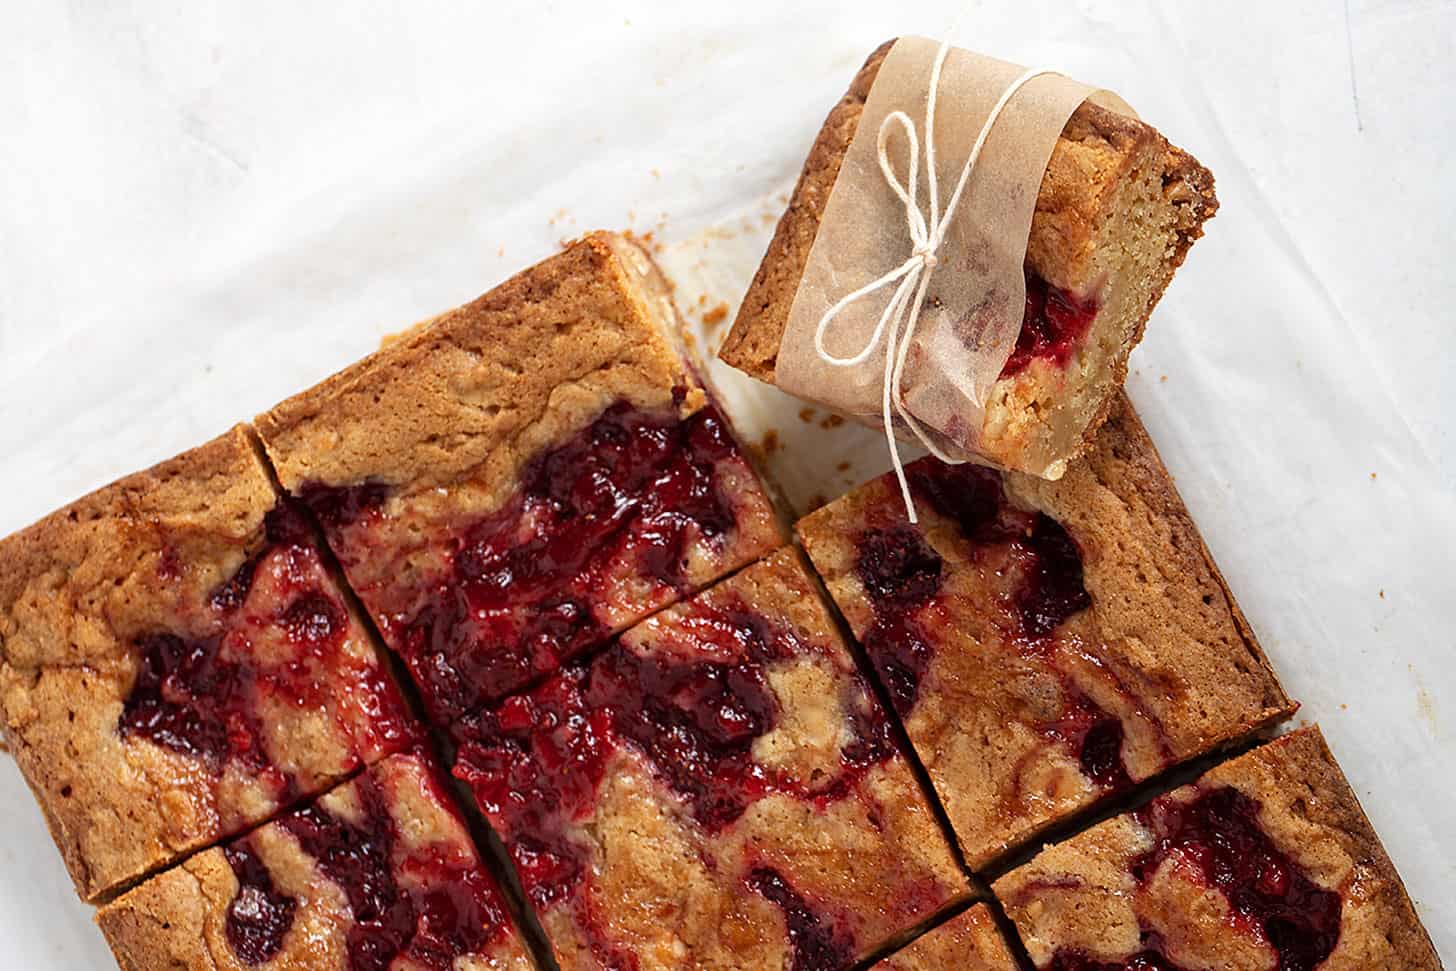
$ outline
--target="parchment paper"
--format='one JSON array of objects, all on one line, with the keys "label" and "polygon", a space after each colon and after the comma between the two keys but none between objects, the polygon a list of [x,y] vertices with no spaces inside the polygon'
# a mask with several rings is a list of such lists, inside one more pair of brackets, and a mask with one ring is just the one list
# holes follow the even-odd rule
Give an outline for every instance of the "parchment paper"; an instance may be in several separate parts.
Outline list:
[{"label": "parchment paper", "polygon": [[[1068,118],[1096,89],[1052,73],[1025,82],[996,118],[959,202],[950,214],[906,359],[900,400],[912,416],[950,445],[950,454],[976,452],[990,389],[1013,349],[1025,310],[1024,257],[1037,195],[1051,153]],[[873,423],[880,423],[888,339],[865,361],[847,368],[822,359],[815,350],[815,334],[825,313],[844,296],[896,269],[912,252],[906,206],[887,183],[879,158],[880,131],[887,117],[898,111],[909,116],[919,137],[915,199],[927,222],[931,221],[926,123],[933,67],[941,42],[906,36],[895,42],[879,69],[827,203],[789,315],[776,362],[776,383],[785,390]],[[937,88],[934,139],[939,211],[946,213],[972,148],[998,100],[1026,67],[954,47],[946,58]],[[897,288],[887,286],[839,310],[827,335],[826,348],[834,357],[850,358],[869,342]],[[909,186],[911,144],[897,125],[886,146],[899,182]],[[1108,106],[1132,113],[1118,98],[1106,95]]]},{"label": "parchment paper", "polygon": [[[1456,285],[1449,263],[1456,184],[1447,94],[1456,87],[1456,8],[1443,4],[1340,5],[1025,2],[1009,4],[745,1],[724,5],[448,4],[385,0],[341,18],[335,7],[290,3],[72,5],[19,0],[0,38],[0,411],[1,533],[20,527],[89,489],[195,444],[369,352],[385,334],[473,297],[587,228],[630,226],[653,234],[704,343],[717,342],[756,265],[817,127],[869,51],[886,38],[912,32],[941,36],[956,16],[967,44],[1020,63],[1046,63],[1121,91],[1215,172],[1222,208],[1160,304],[1132,363],[1129,390],[1213,553],[1289,691],[1323,727],[1448,963],[1456,968],[1456,595],[1456,381],[1450,316]],[[0,758],[0,964],[28,971],[91,971],[112,966],[89,909],[78,903],[33,800],[10,759]],[[884,470],[884,444],[869,428],[821,427],[828,416],[724,368],[711,370],[745,439],[775,442],[769,466],[801,506]]]}]

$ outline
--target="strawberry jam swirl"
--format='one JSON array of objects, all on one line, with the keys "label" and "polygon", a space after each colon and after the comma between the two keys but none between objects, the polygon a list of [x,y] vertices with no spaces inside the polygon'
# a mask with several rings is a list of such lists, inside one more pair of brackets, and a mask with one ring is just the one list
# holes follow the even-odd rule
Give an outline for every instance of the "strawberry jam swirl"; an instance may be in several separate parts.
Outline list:
[{"label": "strawberry jam swirl", "polygon": [[[591,846],[577,834],[577,824],[593,817],[599,788],[616,753],[625,748],[645,758],[661,781],[708,834],[736,821],[752,803],[771,794],[785,794],[822,805],[854,795],[865,772],[896,754],[888,722],[857,675],[847,671],[842,679],[840,706],[848,722],[835,771],[807,778],[754,759],[754,742],[777,727],[782,709],[767,677],[770,667],[809,655],[817,649],[787,627],[733,601],[691,601],[679,617],[653,630],[654,643],[646,649],[619,642],[587,666],[570,666],[533,691],[466,720],[456,729],[460,747],[455,774],[470,786],[488,817],[505,839],[531,900],[542,910],[574,897],[591,874]],[[780,876],[765,872],[754,877],[754,887],[795,915],[809,913]],[[795,935],[795,949],[839,948],[834,934],[809,930]],[[583,906],[576,919],[605,955],[606,945]]]},{"label": "strawberry jam swirl", "polygon": [[[1292,859],[1278,848],[1258,824],[1260,804],[1231,786],[1209,789],[1187,803],[1164,796],[1135,815],[1154,838],[1154,847],[1132,864],[1132,875],[1144,887],[1167,860],[1178,863],[1180,875],[1192,877],[1225,897],[1232,911],[1232,926],[1268,947],[1276,957],[1275,971],[1315,971],[1334,951],[1340,935],[1342,903],[1340,893],[1320,888]],[[1166,957],[1168,946],[1162,934],[1144,931],[1141,951],[1121,962],[1096,961],[1079,951],[1063,949],[1056,953],[1047,971],[1192,971]]]},{"label": "strawberry jam swirl", "polygon": [[[349,971],[386,971],[401,961],[413,968],[449,971],[460,957],[483,953],[510,929],[503,900],[468,846],[438,846],[402,852],[399,825],[382,788],[371,775],[363,775],[351,785],[360,811],[346,820],[315,804],[279,819],[275,824],[289,834],[316,864],[322,876],[342,890],[352,918],[345,936]],[[280,891],[249,837],[231,844],[224,852],[240,885],[227,910],[225,931],[231,948],[245,964],[265,964],[281,952],[297,911],[298,900]],[[431,779],[429,797],[442,806],[445,798]]]},{"label": "strawberry jam swirl", "polygon": [[[329,769],[339,774],[409,744],[416,731],[395,688],[372,658],[361,660],[345,649],[348,639],[368,637],[354,627],[315,546],[306,517],[297,506],[284,501],[266,515],[264,545],[209,597],[199,627],[213,632],[201,637],[165,631],[152,631],[137,638],[138,672],[123,704],[117,730],[124,738],[139,737],[202,762],[215,772],[232,760],[271,782],[279,800],[299,796],[294,779],[274,765],[268,753],[262,712],[330,710],[352,749],[348,761]],[[164,556],[164,568],[174,574],[183,567]]]},{"label": "strawberry jam swirl", "polygon": [[[341,489],[311,484],[302,491],[391,646],[402,656],[422,690],[427,707],[437,719],[451,721],[522,688],[611,637],[622,620],[601,617],[598,610],[614,590],[626,590],[647,609],[672,601],[690,589],[693,557],[721,553],[736,525],[736,513],[724,474],[752,476],[719,413],[708,407],[686,418],[616,404],[572,438],[533,457],[521,472],[521,485],[495,513],[467,523],[427,529],[425,543],[440,554],[444,572],[405,584],[375,564],[393,554],[375,536],[392,490],[374,482]],[[378,580],[356,578],[361,568],[373,571]]]},{"label": "strawberry jam swirl", "polygon": [[[914,499],[955,525],[963,539],[978,549],[1002,548],[1008,551],[1007,561],[1018,564],[1016,583],[1005,597],[1012,628],[1008,635],[1027,653],[1039,653],[1067,619],[1093,604],[1084,584],[1080,548],[1062,525],[1045,513],[1022,510],[1008,501],[999,472],[971,464],[953,466],[925,458],[906,469]],[[873,620],[861,638],[897,712],[907,717],[918,701],[921,683],[935,656],[935,637],[926,610],[942,596],[947,566],[922,532],[898,515],[876,516],[875,524],[858,537],[855,572],[873,608]],[[1123,723],[1069,684],[1063,713],[1038,727],[1044,736],[1076,753],[1084,774],[1101,788],[1116,789],[1132,784],[1122,758]]]}]

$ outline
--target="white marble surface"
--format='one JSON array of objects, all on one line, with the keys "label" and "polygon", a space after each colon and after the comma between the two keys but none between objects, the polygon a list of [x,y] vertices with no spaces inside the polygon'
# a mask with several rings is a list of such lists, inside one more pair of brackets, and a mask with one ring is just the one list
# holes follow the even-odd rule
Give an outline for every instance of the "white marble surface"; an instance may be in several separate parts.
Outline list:
[{"label": "white marble surface", "polygon": [[[763,240],[762,201],[791,179],[823,114],[869,49],[896,32],[941,33],[956,20],[964,44],[1113,87],[1216,172],[1224,208],[1167,295],[1135,357],[1131,391],[1217,557],[1307,720],[1321,721],[1448,960],[1456,961],[1456,785],[1456,553],[1456,398],[1450,220],[1456,208],[1449,93],[1456,88],[1456,4],[1432,0],[1195,4],[1170,2],[790,3],[743,0],[732,5],[368,2],[324,12],[281,0],[248,3],[12,0],[0,12],[0,446],[5,471],[1,534],[88,490],[198,442],[373,349],[381,335],[470,297],[588,227],[656,229],[686,290],[734,300]],[[0,760],[0,932],[13,968],[105,968],[109,961],[12,763]],[[707,238],[705,272],[683,255]],[[703,237],[707,227],[742,224],[740,232]]]}]

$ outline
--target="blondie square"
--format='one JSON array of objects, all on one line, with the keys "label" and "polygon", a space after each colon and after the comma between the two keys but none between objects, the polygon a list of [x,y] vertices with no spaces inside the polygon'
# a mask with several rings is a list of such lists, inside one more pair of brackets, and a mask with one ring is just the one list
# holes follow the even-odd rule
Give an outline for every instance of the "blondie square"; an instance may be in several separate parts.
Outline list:
[{"label": "blondie square", "polygon": [[184,967],[216,971],[487,971],[528,971],[532,968],[496,885],[482,866],[465,827],[447,794],[445,779],[429,757],[420,751],[392,756],[310,804],[224,846],[211,848],[134,888],[101,909],[97,919],[124,971],[170,971]]},{"label": "blondie square", "polygon": [[[1089,446],[1096,430],[1110,412],[1126,376],[1128,355],[1141,337],[1149,315],[1217,206],[1210,172],[1147,124],[1088,102],[1074,113],[1060,135],[1040,185],[1025,258],[1026,302],[1020,337],[988,399],[980,437],[980,452],[999,467],[1052,477]],[[873,53],[829,115],[811,149],[787,209],[719,354],[724,361],[756,378],[773,384],[778,351],[825,207],[861,117],[870,90],[893,41]]]},{"label": "blondie square", "polygon": [[631,629],[587,666],[572,665],[538,688],[459,723],[456,775],[470,785],[489,820],[503,838],[562,968],[838,969],[853,964],[967,895],[966,883],[882,711],[860,677],[796,551],[786,549]]},{"label": "blondie square", "polygon": [[923,935],[904,948],[874,965],[875,971],[1018,971],[1018,967],[987,905],[979,904]]},{"label": "blondie square", "polygon": [[1057,483],[972,465],[948,466],[929,458],[907,468],[921,524],[912,527],[893,476],[881,477],[803,519],[798,529],[808,552],[888,690],[955,828],[969,866],[978,869],[1097,800],[1186,759],[1211,751],[1289,715],[1293,710],[1230,595],[1131,406],[1122,398],[1087,454]]},{"label": "blondie square", "polygon": [[281,808],[414,741],[417,731],[365,628],[325,565],[304,512],[278,495],[248,433],[239,427],[206,445],[93,493],[0,542],[0,709],[5,739],[35,793],[80,894],[91,901],[209,844],[263,821]]},{"label": "blondie square", "polygon": [[354,590],[419,683],[432,717],[447,722],[522,687],[658,608],[775,548],[782,541],[771,504],[685,358],[666,286],[640,248],[623,237],[594,233],[460,309],[454,310],[260,417],[256,425],[285,487],[316,511]]},{"label": "blondie square", "polygon": [[996,882],[995,891],[1016,924],[1036,968],[1060,971],[1178,971],[1207,968],[1268,971],[1440,971],[1440,962],[1393,867],[1317,728],[1307,727],[1226,762],[1138,811],[1115,817],[1043,852]]}]

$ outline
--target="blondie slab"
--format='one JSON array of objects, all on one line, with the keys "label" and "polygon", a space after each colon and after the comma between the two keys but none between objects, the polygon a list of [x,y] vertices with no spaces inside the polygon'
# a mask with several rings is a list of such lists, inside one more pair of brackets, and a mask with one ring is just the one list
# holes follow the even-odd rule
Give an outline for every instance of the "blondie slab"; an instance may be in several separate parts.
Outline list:
[{"label": "blondie slab", "polygon": [[996,882],[995,891],[1017,926],[1036,967],[1045,971],[1190,971],[1207,968],[1258,971],[1439,971],[1441,964],[1395,870],[1316,727],[1292,733],[1223,764],[1138,811],[1113,818],[1050,848]]},{"label": "blondie slab", "polygon": [[1295,708],[1284,694],[1205,548],[1150,440],[1126,400],[1121,398],[1087,454],[1058,483],[972,465],[948,466],[929,458],[907,468],[921,523],[911,526],[893,476],[879,478],[805,518],[797,527],[810,557],[874,663],[943,802],[970,866],[977,869],[1104,796],[1284,718]]},{"label": "blondie slab", "polygon": [[181,967],[219,971],[528,971],[532,968],[497,887],[482,866],[463,823],[447,795],[444,778],[428,756],[417,752],[392,756],[312,803],[224,846],[211,848],[129,891],[101,909],[97,917],[123,971],[172,971]]},{"label": "blondie slab", "polygon": [[34,792],[81,895],[92,900],[210,843],[267,819],[279,809],[412,742],[417,731],[368,634],[323,563],[305,514],[278,496],[248,433],[240,427],[205,445],[92,494],[0,542],[0,710],[5,738]]},{"label": "blondie slab", "polygon": [[639,247],[622,237],[594,233],[460,309],[454,310],[260,417],[256,424],[284,486],[316,511],[354,589],[419,683],[433,717],[447,722],[519,688],[668,603],[771,550],[781,541],[771,504],[685,359],[665,285]]},{"label": "blondie slab", "polygon": [[989,908],[981,903],[927,933],[904,948],[874,965],[875,971],[1018,971],[1018,967]]},{"label": "blondie slab", "polygon": [[[981,434],[981,454],[1003,468],[1051,476],[1087,448],[1125,380],[1128,354],[1140,339],[1149,315],[1217,205],[1210,172],[1147,124],[1085,102],[1065,124],[1040,185],[1025,258],[1026,306],[1019,339],[988,399]],[[723,361],[759,379],[773,384],[779,346],[825,207],[890,42],[875,50],[827,119],[809,153],[792,198],[720,352]]]},{"label": "blondie slab", "polygon": [[788,548],[631,629],[587,666],[570,666],[540,687],[459,723],[456,775],[470,784],[483,810],[504,840],[563,968],[839,969],[859,960],[966,895],[968,888],[909,766],[895,745],[886,717],[861,679],[797,553]]}]

